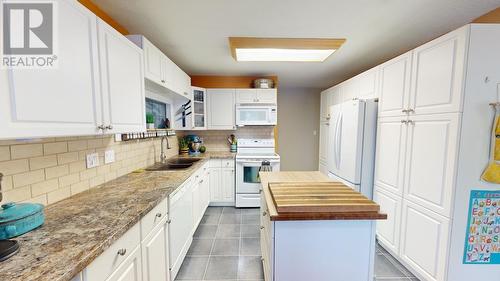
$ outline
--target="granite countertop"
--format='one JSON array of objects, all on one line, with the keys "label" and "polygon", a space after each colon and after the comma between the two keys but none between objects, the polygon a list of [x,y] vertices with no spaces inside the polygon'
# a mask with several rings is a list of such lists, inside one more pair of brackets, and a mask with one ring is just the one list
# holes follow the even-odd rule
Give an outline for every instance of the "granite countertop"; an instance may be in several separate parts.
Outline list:
[{"label": "granite countertop", "polygon": [[28,281],[33,280],[68,281],[84,269],[96,258],[139,221],[144,216],[173,192],[199,168],[209,159],[223,159],[234,158],[235,154],[227,152],[208,152],[198,157],[203,158],[187,170],[154,172],[144,171],[136,173],[131,173],[87,191],[80,193],[62,201],[49,205],[45,209],[46,220],[44,226],[14,239],[20,243],[20,251],[14,256],[6,261],[0,263],[0,280],[6,280],[13,281],[17,280]]}]

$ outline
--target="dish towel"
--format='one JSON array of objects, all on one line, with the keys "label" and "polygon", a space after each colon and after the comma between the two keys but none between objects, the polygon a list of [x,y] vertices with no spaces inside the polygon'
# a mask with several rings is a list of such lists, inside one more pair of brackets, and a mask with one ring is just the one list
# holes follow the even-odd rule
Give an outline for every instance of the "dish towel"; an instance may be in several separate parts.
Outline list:
[{"label": "dish towel", "polygon": [[491,141],[490,156],[489,163],[487,167],[483,173],[481,177],[482,180],[492,183],[500,184],[500,118],[499,109],[495,106],[495,115],[494,122],[492,130]]}]

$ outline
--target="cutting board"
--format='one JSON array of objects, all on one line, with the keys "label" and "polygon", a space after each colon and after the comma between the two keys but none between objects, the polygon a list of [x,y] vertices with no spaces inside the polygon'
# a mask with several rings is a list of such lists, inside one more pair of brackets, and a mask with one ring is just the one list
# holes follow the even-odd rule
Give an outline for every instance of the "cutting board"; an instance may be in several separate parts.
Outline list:
[{"label": "cutting board", "polygon": [[296,212],[311,213],[315,212],[322,213],[343,213],[350,212],[354,213],[379,212],[380,206],[360,193],[341,183],[337,182],[276,182],[268,184],[271,195],[278,213],[285,213]]}]

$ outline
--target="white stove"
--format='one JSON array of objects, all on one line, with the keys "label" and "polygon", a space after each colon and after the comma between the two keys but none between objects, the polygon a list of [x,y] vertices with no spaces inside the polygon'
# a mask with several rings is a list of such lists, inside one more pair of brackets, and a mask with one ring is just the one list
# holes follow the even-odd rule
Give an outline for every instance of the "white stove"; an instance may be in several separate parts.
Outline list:
[{"label": "white stove", "polygon": [[276,171],[280,171],[280,156],[274,152],[275,150],[275,143],[274,139],[238,139],[238,148],[236,156],[236,207],[260,207],[260,179],[258,174],[261,169]]}]

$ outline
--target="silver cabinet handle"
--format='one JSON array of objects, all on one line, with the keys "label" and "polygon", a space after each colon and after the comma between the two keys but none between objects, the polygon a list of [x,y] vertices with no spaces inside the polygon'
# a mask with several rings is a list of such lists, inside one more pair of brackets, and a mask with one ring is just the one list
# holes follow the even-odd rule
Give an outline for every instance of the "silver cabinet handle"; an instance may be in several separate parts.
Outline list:
[{"label": "silver cabinet handle", "polygon": [[409,113],[411,113],[415,112],[414,109],[407,109],[408,114]]},{"label": "silver cabinet handle", "polygon": [[96,127],[100,130],[104,130],[107,128],[103,125],[105,124],[102,124]]},{"label": "silver cabinet handle", "polygon": [[162,213],[158,213],[157,212],[156,217],[161,218],[162,217]]},{"label": "silver cabinet handle", "polygon": [[404,113],[408,113],[408,109],[403,109],[402,112]]},{"label": "silver cabinet handle", "polygon": [[105,128],[109,130],[112,130],[113,128],[113,126],[111,124],[105,127]]},{"label": "silver cabinet handle", "polygon": [[172,222],[171,218],[170,220],[169,218],[166,223],[169,224]]},{"label": "silver cabinet handle", "polygon": [[260,226],[260,229],[264,229],[265,227],[264,226]]},{"label": "silver cabinet handle", "polygon": [[403,124],[407,124],[409,122],[406,120],[401,120],[402,125]]},{"label": "silver cabinet handle", "polygon": [[268,215],[267,214],[265,210],[262,214],[264,216]]},{"label": "silver cabinet handle", "polygon": [[161,80],[162,84],[163,83],[167,82],[165,80]]},{"label": "silver cabinet handle", "polygon": [[201,184],[205,181],[203,180],[199,181],[199,184]]},{"label": "silver cabinet handle", "polygon": [[119,249],[117,253],[118,255],[123,256],[126,254],[127,250],[124,248],[120,249]]},{"label": "silver cabinet handle", "polygon": [[407,124],[414,125],[415,125],[415,121],[411,120],[406,121],[409,123]]}]

